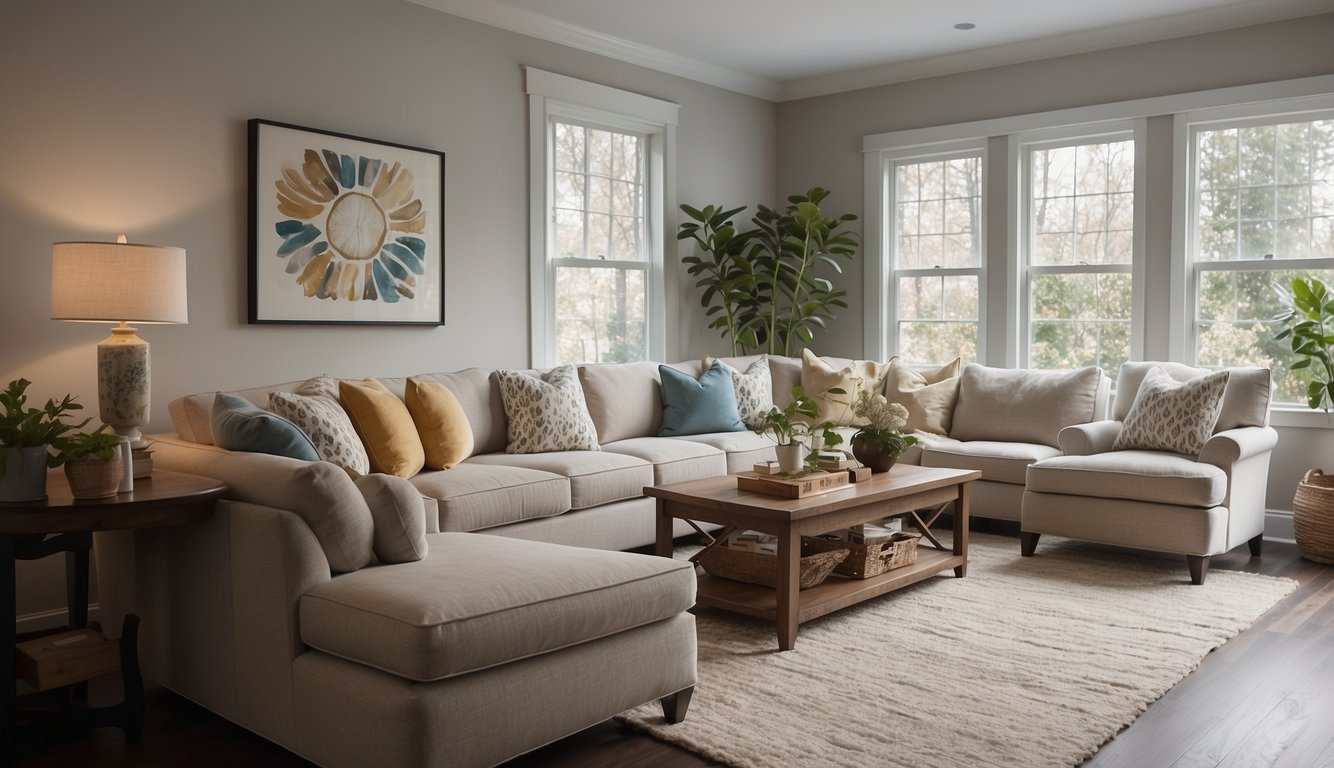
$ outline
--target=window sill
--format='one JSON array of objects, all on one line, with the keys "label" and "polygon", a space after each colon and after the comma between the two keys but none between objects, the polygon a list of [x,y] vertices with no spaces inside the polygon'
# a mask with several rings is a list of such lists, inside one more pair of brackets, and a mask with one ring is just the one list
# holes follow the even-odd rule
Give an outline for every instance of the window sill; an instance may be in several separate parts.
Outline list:
[{"label": "window sill", "polygon": [[1334,410],[1329,413],[1319,410],[1313,410],[1289,405],[1271,406],[1270,419],[1270,425],[1275,427],[1294,428],[1334,429]]}]

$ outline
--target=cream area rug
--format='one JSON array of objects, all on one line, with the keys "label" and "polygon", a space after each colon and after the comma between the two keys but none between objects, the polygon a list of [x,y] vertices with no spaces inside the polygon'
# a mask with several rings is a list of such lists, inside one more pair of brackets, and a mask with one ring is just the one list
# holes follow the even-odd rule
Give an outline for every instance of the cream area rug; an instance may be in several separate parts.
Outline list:
[{"label": "cream area rug", "polygon": [[771,624],[710,609],[698,610],[699,681],[684,722],[666,725],[656,704],[622,714],[627,723],[714,760],[742,768],[875,766],[913,768],[973,768],[979,766],[1071,766],[1082,762],[1197,666],[1206,654],[1243,630],[1297,586],[1294,580],[1212,569],[1203,586],[1191,586],[1184,558],[1166,560],[1044,536],[1035,557],[1020,558],[1018,539],[976,534],[970,538],[970,573],[963,580],[944,575],[802,625],[793,651],[778,652]]}]

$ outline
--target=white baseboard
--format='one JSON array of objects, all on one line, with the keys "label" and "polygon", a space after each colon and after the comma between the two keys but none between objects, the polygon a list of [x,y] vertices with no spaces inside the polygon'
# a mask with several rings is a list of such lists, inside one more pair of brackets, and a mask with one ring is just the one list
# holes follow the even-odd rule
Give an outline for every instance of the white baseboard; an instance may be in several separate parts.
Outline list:
[{"label": "white baseboard", "polygon": [[1265,540],[1287,543],[1294,543],[1293,522],[1292,512],[1288,510],[1278,510],[1266,509],[1264,535]]},{"label": "white baseboard", "polygon": [[[20,635],[28,632],[41,631],[66,626],[68,622],[68,615],[66,609],[62,608],[21,615],[16,618],[16,632]],[[89,621],[95,621],[99,619],[99,604],[90,602],[89,609]]]}]

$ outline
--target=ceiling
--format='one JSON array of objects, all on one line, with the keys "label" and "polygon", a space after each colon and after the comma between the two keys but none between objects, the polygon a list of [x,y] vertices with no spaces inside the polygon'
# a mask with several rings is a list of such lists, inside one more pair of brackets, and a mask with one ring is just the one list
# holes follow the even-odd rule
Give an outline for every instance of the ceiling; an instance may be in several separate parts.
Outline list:
[{"label": "ceiling", "polygon": [[[410,0],[415,3],[491,25],[772,100],[787,100],[920,78],[1208,32],[1334,11],[1334,0],[930,0],[825,0],[815,3],[798,0]],[[954,28],[960,22],[976,25],[967,31]]]}]

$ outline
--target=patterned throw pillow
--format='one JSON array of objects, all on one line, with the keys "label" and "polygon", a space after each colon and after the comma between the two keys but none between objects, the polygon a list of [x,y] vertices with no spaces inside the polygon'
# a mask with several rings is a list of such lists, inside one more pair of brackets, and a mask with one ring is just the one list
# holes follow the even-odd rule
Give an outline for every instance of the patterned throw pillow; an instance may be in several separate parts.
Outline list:
[{"label": "patterned throw pillow", "polygon": [[554,368],[538,377],[516,371],[500,370],[496,371],[508,424],[506,453],[521,454],[573,450],[600,450],[596,430],[586,406],[575,365],[566,365]]},{"label": "patterned throw pillow", "polygon": [[[744,373],[723,362],[730,375],[734,390],[739,418],[748,427],[754,429],[761,423],[761,416],[773,408],[772,379],[769,367],[768,356],[761,354],[759,359],[749,365]],[[713,358],[705,356],[701,367],[707,371],[717,361]]]},{"label": "patterned throw pillow", "polygon": [[1196,457],[1212,433],[1221,410],[1223,393],[1227,384],[1229,371],[1222,371],[1181,382],[1176,381],[1159,366],[1155,366],[1145,375],[1119,433],[1112,446],[1113,450],[1143,449],[1148,450],[1164,450]]},{"label": "patterned throw pillow", "polygon": [[305,381],[294,393],[275,392],[270,395],[270,408],[299,426],[311,439],[320,458],[336,465],[354,475],[363,475],[370,471],[368,455],[348,416],[336,399],[337,383],[333,378],[326,375]]},{"label": "patterned throw pillow", "polygon": [[[815,398],[819,413],[816,422],[830,421],[839,426],[852,426],[856,418],[853,407],[859,391],[864,388],[879,394],[890,364],[859,360],[837,369],[807,349],[802,350],[801,385],[806,394]],[[834,394],[827,391],[836,388],[842,389],[845,394]]]}]

